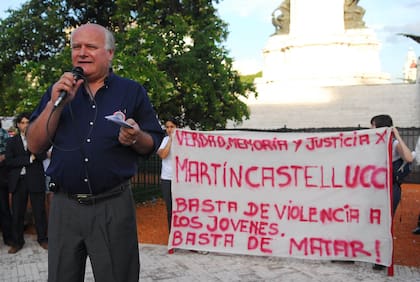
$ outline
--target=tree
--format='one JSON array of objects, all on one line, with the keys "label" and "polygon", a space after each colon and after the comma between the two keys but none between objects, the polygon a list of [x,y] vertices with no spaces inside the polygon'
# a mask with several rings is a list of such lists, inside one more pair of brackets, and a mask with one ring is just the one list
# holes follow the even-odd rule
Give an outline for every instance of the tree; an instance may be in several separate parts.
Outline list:
[{"label": "tree", "polygon": [[18,112],[33,110],[41,95],[45,90],[48,84],[55,80],[62,73],[64,65],[59,59],[66,45],[66,35],[64,29],[66,25],[65,10],[59,1],[30,1],[24,4],[17,10],[10,10],[10,15],[5,19],[0,21],[0,61],[0,86],[2,90],[0,97],[0,105],[3,110],[2,115],[13,115]]},{"label": "tree", "polygon": [[[248,107],[238,98],[245,97],[249,91],[256,91],[251,83],[241,81],[238,73],[232,69],[232,60],[223,44],[227,36],[227,25],[217,16],[212,0],[152,0],[142,1],[120,0],[91,1],[71,0],[66,1],[56,0],[31,0],[19,10],[15,11],[4,21],[0,21],[0,29],[5,36],[0,37],[0,47],[9,46],[6,53],[0,57],[0,68],[13,70],[1,78],[0,85],[3,90],[3,105],[12,105],[7,110],[20,109],[33,110],[34,103],[51,83],[57,79],[63,71],[69,69],[69,50],[66,31],[85,22],[95,22],[107,27],[115,32],[117,44],[116,54],[113,67],[116,73],[133,79],[145,85],[157,112],[162,121],[170,117],[178,117],[184,125],[194,129],[215,129],[224,128],[229,120],[238,123],[249,116]],[[15,36],[18,27],[26,32],[33,31],[30,42],[23,42]],[[16,96],[16,89],[21,89],[17,102],[12,102],[11,98]],[[25,47],[40,46],[33,50]],[[51,13],[56,7],[59,12]],[[55,7],[49,10],[48,6]]]},{"label": "tree", "polygon": [[399,33],[399,35],[405,36],[413,40],[418,43],[420,43],[420,36],[418,35],[409,34],[405,33]]}]

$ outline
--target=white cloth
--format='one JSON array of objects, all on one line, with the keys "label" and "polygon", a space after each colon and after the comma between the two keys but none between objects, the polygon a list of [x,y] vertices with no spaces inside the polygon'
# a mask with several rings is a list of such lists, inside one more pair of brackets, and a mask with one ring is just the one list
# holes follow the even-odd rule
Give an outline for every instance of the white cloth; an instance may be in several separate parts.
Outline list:
[{"label": "white cloth", "polygon": [[25,135],[21,134],[20,136],[24,147],[24,150],[27,151],[27,143]]},{"label": "white cloth", "polygon": [[[46,156],[48,157],[44,159],[43,162],[44,171],[46,171],[49,165],[51,160],[50,157]],[[52,146],[48,151],[47,153],[49,154],[52,150]]]},{"label": "white cloth", "polygon": [[[173,172],[172,163],[172,154],[170,149],[169,153],[166,158],[162,159],[161,178],[161,179],[168,180],[172,180],[172,170]],[[165,147],[168,142],[169,138],[168,136],[165,136],[159,148],[159,149],[163,149]]]},{"label": "white cloth", "polygon": [[415,147],[416,157],[416,164],[419,165],[420,165],[420,136],[417,141],[416,148]]},{"label": "white cloth", "polygon": [[[20,134],[21,139],[24,147],[24,150],[27,151],[27,144],[26,137],[22,134]],[[26,168],[27,167],[23,166],[21,171],[20,174],[21,175],[26,175]]]},{"label": "white cloth", "polygon": [[398,153],[396,148],[398,144],[399,143],[397,139],[394,139],[392,145],[392,161],[396,161],[396,160],[400,159],[400,157]]}]

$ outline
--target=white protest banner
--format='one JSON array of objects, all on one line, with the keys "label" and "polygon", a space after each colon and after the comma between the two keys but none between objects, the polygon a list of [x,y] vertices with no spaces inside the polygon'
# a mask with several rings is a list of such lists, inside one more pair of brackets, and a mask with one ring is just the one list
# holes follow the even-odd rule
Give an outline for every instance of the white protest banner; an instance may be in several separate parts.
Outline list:
[{"label": "white protest banner", "polygon": [[391,128],[379,128],[349,132],[317,133],[286,133],[235,131],[216,131],[208,132],[177,130],[172,143],[174,173],[172,183],[173,211],[172,225],[168,248],[214,251],[228,253],[318,259],[333,259],[363,261],[390,266],[392,259],[392,247],[390,195],[391,162],[390,155]]}]

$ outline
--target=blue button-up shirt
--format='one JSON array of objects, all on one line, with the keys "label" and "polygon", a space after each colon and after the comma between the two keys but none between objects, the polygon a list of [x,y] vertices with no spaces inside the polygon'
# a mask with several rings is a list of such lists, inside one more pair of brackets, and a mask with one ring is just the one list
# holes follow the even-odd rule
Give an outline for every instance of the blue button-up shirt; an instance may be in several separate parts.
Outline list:
[{"label": "blue button-up shirt", "polygon": [[[120,126],[104,118],[119,110],[126,114],[126,118],[133,118],[142,130],[151,134],[154,141],[154,149],[151,153],[156,151],[163,137],[163,131],[150,102],[145,89],[137,82],[119,77],[111,72],[103,87],[98,90],[94,98],[90,97],[84,87],[80,87],[75,97],[63,110],[55,136],[52,137],[53,147],[51,162],[46,172],[59,187],[61,191],[72,193],[89,193],[98,194],[114,187],[131,178],[137,171],[138,153],[129,146],[122,145],[118,140]],[[40,104],[32,115],[31,120],[39,116],[51,97],[51,86],[42,98]]]}]

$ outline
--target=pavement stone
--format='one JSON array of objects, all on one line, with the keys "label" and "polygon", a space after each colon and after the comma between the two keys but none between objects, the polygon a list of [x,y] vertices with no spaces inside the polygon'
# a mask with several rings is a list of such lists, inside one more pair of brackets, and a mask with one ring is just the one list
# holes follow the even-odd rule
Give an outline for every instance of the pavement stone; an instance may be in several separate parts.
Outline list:
[{"label": "pavement stone", "polygon": [[[225,254],[219,253],[210,253],[205,255],[185,250],[176,250],[174,254],[168,254],[166,245],[139,244],[141,265],[140,281],[144,282],[155,281],[175,282],[190,281],[284,281],[296,281],[301,282],[309,281],[330,282],[343,281],[347,282],[358,281],[371,281],[420,282],[420,268],[394,265],[394,276],[388,276],[386,271],[374,271],[370,263],[357,262],[353,264],[333,263],[329,261],[296,259],[290,258],[269,257]],[[21,251],[13,255],[6,253],[10,247],[0,244],[0,282],[30,282],[47,281],[48,270],[47,261],[48,252],[39,246],[34,235],[25,235],[26,243]],[[85,281],[94,281],[91,267],[88,261],[86,272]]]}]

